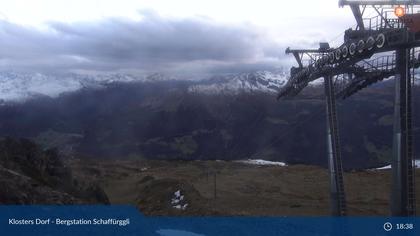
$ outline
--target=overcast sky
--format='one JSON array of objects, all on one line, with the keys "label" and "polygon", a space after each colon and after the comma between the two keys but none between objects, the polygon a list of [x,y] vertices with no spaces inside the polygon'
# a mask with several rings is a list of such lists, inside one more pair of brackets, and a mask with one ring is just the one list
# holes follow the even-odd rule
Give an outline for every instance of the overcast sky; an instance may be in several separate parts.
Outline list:
[{"label": "overcast sky", "polygon": [[290,56],[286,57],[283,52],[287,46],[298,47],[317,47],[318,41],[330,41],[341,42],[343,30],[352,26],[354,22],[350,8],[338,8],[338,0],[303,0],[295,1],[261,0],[98,0],[0,0],[0,70],[24,70],[65,72],[69,71],[132,72],[196,73],[209,72],[235,72],[247,70],[268,69],[290,65]]}]

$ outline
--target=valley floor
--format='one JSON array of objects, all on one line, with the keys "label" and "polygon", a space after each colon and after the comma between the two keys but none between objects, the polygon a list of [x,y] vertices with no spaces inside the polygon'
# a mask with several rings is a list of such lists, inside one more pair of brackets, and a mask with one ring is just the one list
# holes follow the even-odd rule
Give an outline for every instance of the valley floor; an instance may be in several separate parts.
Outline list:
[{"label": "valley floor", "polygon": [[[245,216],[329,216],[328,172],[320,167],[302,165],[282,166],[259,166],[235,162],[215,161],[151,161],[145,160],[135,161],[113,161],[83,160],[75,159],[68,162],[77,178],[88,178],[97,182],[105,191],[112,204],[131,204],[137,206],[145,215],[208,215]],[[390,183],[391,179],[390,170],[368,170],[345,173],[345,187],[348,204],[348,215],[381,216],[389,215]],[[417,212],[420,212],[420,198],[417,198]],[[416,171],[417,184],[420,180],[420,171]],[[416,195],[420,197],[420,190],[418,186]]]}]

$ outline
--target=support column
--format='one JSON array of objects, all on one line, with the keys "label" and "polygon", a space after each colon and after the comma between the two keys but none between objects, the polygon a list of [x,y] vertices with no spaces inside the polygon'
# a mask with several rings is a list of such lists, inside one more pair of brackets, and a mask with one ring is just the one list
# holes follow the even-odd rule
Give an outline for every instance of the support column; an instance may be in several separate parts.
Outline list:
[{"label": "support column", "polygon": [[339,139],[338,127],[338,123],[336,111],[335,95],[333,81],[333,77],[324,77],[324,81],[326,98],[327,124],[327,151],[329,168],[330,188],[330,196],[331,212],[333,216],[342,216],[346,215],[346,206],[344,189],[343,176],[342,164],[341,157],[341,151]]},{"label": "support column", "polygon": [[411,100],[411,79],[409,65],[409,49],[400,49],[396,51],[396,65],[397,73],[395,76],[395,93],[394,116],[393,154],[391,163],[392,167],[392,182],[391,205],[391,212],[393,216],[411,216],[415,215],[415,198],[414,175],[412,133]]}]

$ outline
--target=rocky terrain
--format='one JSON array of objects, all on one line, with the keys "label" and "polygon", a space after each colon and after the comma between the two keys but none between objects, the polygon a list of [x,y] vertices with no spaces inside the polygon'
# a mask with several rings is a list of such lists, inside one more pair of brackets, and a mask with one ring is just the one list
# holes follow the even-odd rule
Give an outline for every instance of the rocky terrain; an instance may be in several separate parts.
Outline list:
[{"label": "rocky terrain", "polygon": [[79,179],[73,178],[71,170],[61,160],[56,150],[52,149],[43,151],[39,146],[28,140],[24,139],[18,140],[7,138],[0,141],[0,204],[78,204],[85,203],[108,204],[109,200],[104,192],[98,185]]}]

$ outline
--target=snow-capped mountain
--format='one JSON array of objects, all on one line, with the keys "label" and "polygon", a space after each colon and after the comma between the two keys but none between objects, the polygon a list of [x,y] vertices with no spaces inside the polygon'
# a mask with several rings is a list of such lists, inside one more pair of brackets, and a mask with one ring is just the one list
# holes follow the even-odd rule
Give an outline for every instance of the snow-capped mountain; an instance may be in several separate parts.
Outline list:
[{"label": "snow-capped mountain", "polygon": [[152,82],[168,80],[173,78],[158,73],[145,76],[135,76],[127,74],[108,74],[90,75],[70,73],[70,74],[55,75],[36,73],[21,73],[6,71],[8,72],[0,72],[0,100],[2,103],[7,102],[25,101],[26,100],[38,96],[56,97],[63,93],[76,91],[83,88],[100,88],[108,84],[116,82]]},{"label": "snow-capped mountain", "polygon": [[27,99],[35,96],[44,95],[54,97],[64,92],[70,91],[74,91],[79,89],[83,86],[77,79],[72,77],[71,79],[65,78],[59,78],[51,76],[47,76],[39,73],[33,74],[24,73],[4,72],[0,72],[0,99],[5,102],[12,101],[23,101]]},{"label": "snow-capped mountain", "polygon": [[215,76],[205,79],[197,79],[173,77],[158,73],[147,75],[113,74],[101,74],[93,75],[70,73],[68,74],[54,75],[38,73],[21,73],[6,71],[0,72],[0,99],[1,103],[8,102],[25,101],[28,99],[39,96],[56,97],[63,93],[76,91],[83,88],[102,88],[108,84],[118,82],[128,83],[131,82],[159,82],[173,80],[183,80],[191,82],[191,86],[188,88],[189,92],[193,92],[209,94],[222,93],[254,92],[258,91],[261,92],[276,93],[287,81],[287,74],[284,72],[276,72],[260,71],[256,72]]},{"label": "snow-capped mountain", "polygon": [[233,94],[241,92],[259,92],[276,93],[280,88],[286,84],[288,75],[284,72],[275,73],[267,71],[258,71],[258,72],[235,74],[231,75],[219,76],[213,77],[207,80],[203,81],[199,84],[191,86],[188,91],[192,92],[209,94],[222,93],[233,93]]}]

